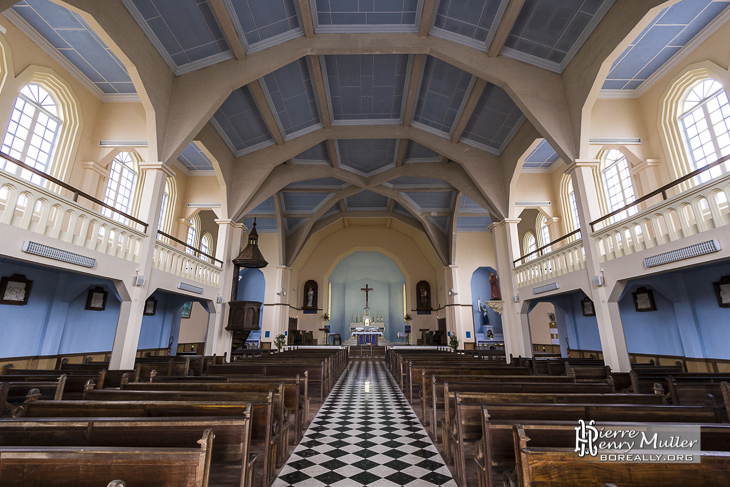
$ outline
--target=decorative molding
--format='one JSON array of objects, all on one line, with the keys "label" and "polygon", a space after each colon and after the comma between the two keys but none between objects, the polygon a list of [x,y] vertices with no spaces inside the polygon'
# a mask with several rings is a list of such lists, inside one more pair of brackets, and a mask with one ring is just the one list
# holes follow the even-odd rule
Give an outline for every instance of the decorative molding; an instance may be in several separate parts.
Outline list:
[{"label": "decorative molding", "polygon": [[138,163],[140,170],[144,171],[159,170],[165,173],[169,177],[174,177],[176,174],[172,168],[165,164],[160,162],[140,162]]},{"label": "decorative molding", "polygon": [[483,303],[487,305],[487,306],[495,311],[501,315],[503,314],[504,302],[505,301],[489,300],[491,301],[486,301]]},{"label": "decorative molding", "polygon": [[80,165],[85,169],[94,172],[103,177],[107,177],[109,173],[108,169],[95,162],[84,162]]}]

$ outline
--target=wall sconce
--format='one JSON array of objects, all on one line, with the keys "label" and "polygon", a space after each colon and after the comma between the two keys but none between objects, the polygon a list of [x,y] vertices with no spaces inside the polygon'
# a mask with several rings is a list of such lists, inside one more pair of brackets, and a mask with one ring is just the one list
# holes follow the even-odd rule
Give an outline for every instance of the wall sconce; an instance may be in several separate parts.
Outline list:
[{"label": "wall sconce", "polygon": [[457,292],[453,290],[455,289],[451,288],[448,293],[449,296],[456,295],[458,295],[458,292]]},{"label": "wall sconce", "polygon": [[283,287],[280,291],[276,293],[276,295],[281,296],[286,296],[287,294]]}]

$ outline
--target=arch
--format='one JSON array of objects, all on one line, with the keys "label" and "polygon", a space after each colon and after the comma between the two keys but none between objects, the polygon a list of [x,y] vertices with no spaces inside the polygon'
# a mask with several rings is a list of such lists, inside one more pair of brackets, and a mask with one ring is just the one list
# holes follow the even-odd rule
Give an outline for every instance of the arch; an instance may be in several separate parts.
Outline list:
[{"label": "arch", "polygon": [[174,215],[177,202],[177,179],[173,176],[168,176],[166,180],[160,211],[160,214],[158,224],[158,231],[170,234],[172,230],[172,226],[174,219]]},{"label": "arch", "polygon": [[[214,253],[215,249],[213,249],[213,238],[210,232],[206,232],[201,236],[200,247],[201,253],[211,255]],[[200,258],[211,263],[211,259],[201,254]]]},{"label": "arch", "polygon": [[[560,182],[560,195],[561,209],[565,232],[570,233],[580,228],[580,223],[577,214],[577,203],[573,187],[572,177],[568,174],[564,174]],[[575,240],[574,236],[571,240]]]},{"label": "arch", "polygon": [[[551,242],[551,238],[548,223],[547,217],[541,212],[539,212],[537,217],[535,226],[537,234],[537,248],[543,247],[547,245]],[[543,253],[547,253],[551,251],[550,247],[548,246]]]},{"label": "arch", "polygon": [[[523,249],[523,256],[533,252],[537,249],[537,241],[535,236],[532,231],[528,231],[524,234],[522,243]],[[538,255],[534,254],[527,259],[531,260],[535,259]]]},{"label": "arch", "polygon": [[0,93],[2,92],[9,73],[13,72],[13,64],[12,51],[4,36],[0,34]]},{"label": "arch", "polygon": [[[200,247],[201,231],[201,224],[200,219],[198,213],[189,220],[190,225],[188,229],[186,240],[187,245],[196,249]],[[194,251],[190,248],[186,246],[186,252],[193,255]]]},{"label": "arch", "polygon": [[[623,150],[616,148],[604,148],[599,152],[600,168],[600,177],[597,181],[597,185],[601,187],[599,194],[603,195],[607,204],[607,208],[602,208],[604,214],[618,209],[632,202],[636,199],[636,193],[630,169],[631,165],[627,156]],[[636,214],[638,209],[635,206],[627,211],[613,217],[611,221],[615,222],[625,218],[626,216]]]},{"label": "arch", "polygon": [[[110,166],[104,198],[104,202],[127,214],[138,213],[139,197],[141,190],[139,163],[138,158],[134,152],[119,151],[113,160]],[[126,223],[126,219],[118,214],[104,208],[101,213],[115,220]]]},{"label": "arch", "polygon": [[[491,299],[491,287],[489,281],[491,273],[497,274],[496,270],[492,267],[484,266],[476,269],[472,274],[470,283],[472,300],[473,316],[475,333],[487,335],[488,330],[491,329],[496,339],[502,339],[504,332],[502,322],[501,315],[484,304]],[[487,319],[484,318],[484,311],[485,307],[487,312]]]}]

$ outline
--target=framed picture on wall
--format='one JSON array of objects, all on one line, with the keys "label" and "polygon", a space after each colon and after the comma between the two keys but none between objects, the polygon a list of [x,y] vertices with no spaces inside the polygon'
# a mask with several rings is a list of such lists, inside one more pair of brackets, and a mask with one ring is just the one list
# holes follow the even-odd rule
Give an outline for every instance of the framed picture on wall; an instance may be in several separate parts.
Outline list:
[{"label": "framed picture on wall", "polygon": [[144,313],[142,313],[146,316],[154,316],[156,313],[157,300],[153,297],[151,296],[145,301]]},{"label": "framed picture on wall", "polygon": [[193,303],[194,302],[186,302],[182,307],[182,318],[187,319],[191,318],[191,314]]},{"label": "framed picture on wall", "polygon": [[718,305],[723,308],[730,308],[730,276],[722,276],[719,282],[714,282],[713,284],[718,302]]},{"label": "framed picture on wall", "polygon": [[88,294],[85,308],[86,310],[103,311],[105,310],[107,300],[108,292],[102,287],[96,287],[96,288],[89,290]]},{"label": "framed picture on wall", "polygon": [[581,301],[582,312],[583,316],[590,317],[595,316],[595,311],[594,304],[590,298],[586,297]]},{"label": "framed picture on wall", "polygon": [[9,277],[3,277],[0,281],[0,304],[11,305],[27,305],[30,291],[33,281],[27,280],[24,275],[16,274]]},{"label": "framed picture on wall", "polygon": [[641,312],[656,311],[656,307],[652,291],[646,288],[640,287],[633,294],[633,298],[636,312]]}]

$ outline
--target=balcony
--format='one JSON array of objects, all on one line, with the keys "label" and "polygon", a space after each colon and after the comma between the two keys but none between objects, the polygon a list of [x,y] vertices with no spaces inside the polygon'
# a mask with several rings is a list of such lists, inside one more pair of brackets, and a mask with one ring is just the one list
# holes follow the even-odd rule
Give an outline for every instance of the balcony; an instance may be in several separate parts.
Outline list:
[{"label": "balcony", "polygon": [[220,275],[222,271],[222,261],[216,259],[163,232],[158,232],[158,236],[165,241],[171,241],[184,246],[188,251],[181,250],[158,239],[156,243],[153,258],[153,268],[171,274],[209,286],[218,288],[220,281]]},{"label": "balcony", "polygon": [[553,248],[564,240],[569,240],[580,234],[578,230],[550,243],[515,261],[515,272],[517,287],[522,287],[535,284],[586,268],[585,253],[582,239],[577,239],[552,251],[542,254],[546,249]]}]

